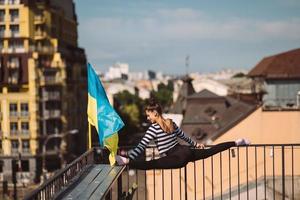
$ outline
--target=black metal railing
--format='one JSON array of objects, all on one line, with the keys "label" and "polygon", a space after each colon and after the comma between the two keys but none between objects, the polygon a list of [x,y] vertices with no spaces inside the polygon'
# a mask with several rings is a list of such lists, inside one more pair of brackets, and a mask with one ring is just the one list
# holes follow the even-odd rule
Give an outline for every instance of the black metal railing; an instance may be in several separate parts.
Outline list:
[{"label": "black metal railing", "polygon": [[[300,199],[300,188],[296,185],[300,185],[300,144],[258,144],[242,147],[235,147],[206,159],[190,163],[185,167],[180,169],[166,170],[150,170],[146,171],[134,170],[134,173],[127,168],[123,173],[121,184],[119,183],[119,187],[122,186],[122,191],[127,191],[134,182],[139,186],[135,193],[133,199],[192,199],[276,199],[281,198],[296,199]],[[146,150],[152,153],[151,158],[156,156],[154,148]],[[117,197],[111,198],[116,199]]]},{"label": "black metal railing", "polygon": [[47,200],[54,199],[64,188],[68,186],[73,178],[81,172],[88,166],[91,164],[94,164],[95,160],[94,158],[96,149],[93,148],[85,153],[68,165],[63,169],[56,173],[55,175],[45,182],[39,187],[33,191],[23,199],[28,200]]},{"label": "black metal railing", "polygon": [[[183,199],[201,199],[205,200],[216,199],[290,199],[299,199],[300,191],[300,144],[258,144],[241,147],[234,147],[203,160],[191,162],[186,166],[180,169],[162,170],[132,170],[127,167],[119,177],[117,183],[110,188],[106,199],[123,199],[124,192],[128,192],[135,182],[138,186],[132,199],[140,200]],[[99,150],[94,148],[84,154],[51,178],[24,199],[54,199],[72,180],[90,164],[95,164],[95,154],[98,159],[107,157],[99,154],[107,151]],[[146,150],[146,159],[152,159],[157,157],[157,151],[154,147]],[[120,147],[123,149],[132,147]]]}]

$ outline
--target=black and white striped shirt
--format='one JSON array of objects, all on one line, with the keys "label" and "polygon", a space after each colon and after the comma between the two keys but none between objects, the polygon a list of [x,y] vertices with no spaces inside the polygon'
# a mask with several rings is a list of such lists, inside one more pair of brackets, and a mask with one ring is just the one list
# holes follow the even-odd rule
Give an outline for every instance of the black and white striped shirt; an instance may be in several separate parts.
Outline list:
[{"label": "black and white striped shirt", "polygon": [[173,122],[174,126],[174,131],[171,133],[167,133],[162,129],[158,123],[154,123],[150,126],[146,132],[146,133],[140,142],[137,146],[137,147],[132,150],[131,149],[128,153],[129,158],[133,160],[137,157],[144,151],[149,144],[153,139],[158,149],[160,155],[166,152],[172,148],[177,144],[178,144],[177,137],[181,138],[182,139],[193,146],[196,147],[197,143],[190,138],[190,137],[186,136],[184,132]]}]

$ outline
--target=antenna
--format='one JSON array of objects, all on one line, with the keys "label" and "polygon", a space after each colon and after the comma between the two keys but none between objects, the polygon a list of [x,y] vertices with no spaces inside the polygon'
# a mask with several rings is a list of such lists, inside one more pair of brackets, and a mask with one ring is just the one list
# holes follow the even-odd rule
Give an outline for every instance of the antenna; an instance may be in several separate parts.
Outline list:
[{"label": "antenna", "polygon": [[189,66],[189,60],[190,56],[188,54],[185,59],[186,75],[188,75],[189,71],[189,68],[188,70]]}]

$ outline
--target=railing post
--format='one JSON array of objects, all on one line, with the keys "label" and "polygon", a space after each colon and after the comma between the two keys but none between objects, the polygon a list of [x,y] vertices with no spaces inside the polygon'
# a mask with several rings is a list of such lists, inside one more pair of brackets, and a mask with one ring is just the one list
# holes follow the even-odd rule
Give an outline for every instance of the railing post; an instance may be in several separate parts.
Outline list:
[{"label": "railing post", "polygon": [[285,154],[284,156],[285,152],[284,145],[282,145],[282,199],[284,200],[285,198]]},{"label": "railing post", "polygon": [[120,175],[117,181],[118,187],[118,199],[120,199],[122,195],[122,175]]},{"label": "railing post", "polygon": [[185,183],[185,200],[189,199],[187,197],[187,168],[185,165],[184,169]]}]

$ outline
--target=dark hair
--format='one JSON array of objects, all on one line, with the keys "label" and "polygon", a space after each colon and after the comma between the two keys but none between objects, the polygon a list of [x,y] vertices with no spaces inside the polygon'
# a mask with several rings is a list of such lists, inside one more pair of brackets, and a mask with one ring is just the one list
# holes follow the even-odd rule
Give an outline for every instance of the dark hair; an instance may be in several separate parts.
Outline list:
[{"label": "dark hair", "polygon": [[162,110],[161,106],[154,98],[150,98],[147,103],[146,108],[145,106],[145,111],[157,111],[158,114],[162,115]]}]

